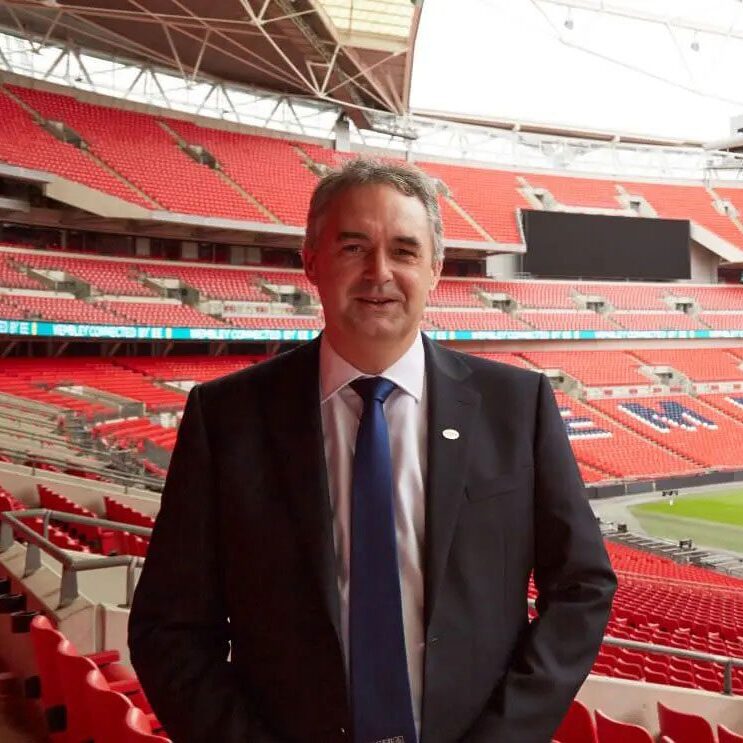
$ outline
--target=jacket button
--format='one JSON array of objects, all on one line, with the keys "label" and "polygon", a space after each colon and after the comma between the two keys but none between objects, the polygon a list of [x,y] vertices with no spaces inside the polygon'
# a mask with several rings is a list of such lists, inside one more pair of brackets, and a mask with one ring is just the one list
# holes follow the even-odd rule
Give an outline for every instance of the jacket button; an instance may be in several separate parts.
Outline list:
[{"label": "jacket button", "polygon": [[339,730],[340,735],[343,737],[347,736],[346,735],[346,731],[344,727],[340,727]]}]

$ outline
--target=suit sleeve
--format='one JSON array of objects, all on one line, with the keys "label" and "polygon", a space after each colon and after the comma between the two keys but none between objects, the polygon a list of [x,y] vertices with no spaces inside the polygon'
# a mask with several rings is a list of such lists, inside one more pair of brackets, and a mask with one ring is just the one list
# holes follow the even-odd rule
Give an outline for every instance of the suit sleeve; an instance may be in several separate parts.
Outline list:
[{"label": "suit sleeve", "polygon": [[279,743],[250,709],[250,701],[229,661],[229,625],[222,587],[217,532],[214,475],[201,406],[200,389],[197,385],[189,394],[165,484],[162,500],[145,563],[135,594],[129,620],[129,644],[131,660],[153,710],[175,743],[199,743],[218,740],[224,743]]},{"label": "suit sleeve", "polygon": [[535,480],[535,552],[534,579],[538,594],[537,604],[538,616],[525,630],[503,680],[494,691],[487,708],[464,738],[462,743],[548,743],[593,664],[607,624],[616,583],[597,523],[584,493],[584,488],[556,402],[547,378],[542,376],[539,386],[534,446]]}]

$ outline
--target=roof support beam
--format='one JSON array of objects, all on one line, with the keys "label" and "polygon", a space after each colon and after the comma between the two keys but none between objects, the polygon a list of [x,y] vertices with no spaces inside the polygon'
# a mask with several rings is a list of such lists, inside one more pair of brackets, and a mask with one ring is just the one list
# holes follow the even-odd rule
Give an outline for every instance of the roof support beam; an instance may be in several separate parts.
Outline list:
[{"label": "roof support beam", "polygon": [[700,32],[723,37],[730,37],[743,40],[743,32],[733,32],[728,26],[722,27],[707,23],[696,23],[681,17],[670,15],[662,15],[635,8],[626,8],[619,2],[611,2],[611,0],[533,0],[537,4],[550,5],[589,11],[666,26]]}]

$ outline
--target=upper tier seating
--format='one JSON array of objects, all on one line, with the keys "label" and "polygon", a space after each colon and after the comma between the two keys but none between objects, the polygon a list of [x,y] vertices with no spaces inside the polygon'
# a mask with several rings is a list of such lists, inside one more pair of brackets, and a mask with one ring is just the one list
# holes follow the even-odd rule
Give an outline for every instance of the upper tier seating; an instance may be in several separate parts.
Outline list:
[{"label": "upper tier seating", "polygon": [[207,327],[225,327],[225,323],[215,318],[205,314],[190,306],[163,302],[139,302],[118,301],[98,303],[103,306],[112,314],[118,317],[119,324],[130,322],[137,324],[160,326]]},{"label": "upper tier seating", "polygon": [[4,258],[0,257],[0,286],[9,288],[41,290],[46,289],[44,285],[34,278],[23,274],[11,265],[12,258]]},{"label": "upper tier seating", "polygon": [[674,367],[694,381],[743,381],[743,372],[737,359],[725,349],[707,348],[700,348],[691,353],[685,349],[639,349],[632,352],[636,357],[648,364],[655,365],[668,365]]},{"label": "upper tier seating", "polygon": [[643,309],[668,310],[668,306],[662,301],[662,297],[668,293],[669,284],[653,284],[624,282],[620,283],[611,283],[582,282],[575,284],[575,289],[582,295],[601,296],[606,300],[616,309],[639,310]]},{"label": "upper tier seating", "polygon": [[520,306],[530,308],[545,308],[578,309],[572,297],[573,285],[561,282],[533,281],[499,281],[482,278],[475,278],[471,280],[482,290],[491,294],[506,294],[518,302]]},{"label": "upper tier seating", "polygon": [[542,173],[523,173],[522,177],[533,187],[547,189],[556,200],[561,204],[569,206],[579,206],[595,208],[617,209],[622,208],[622,204],[617,200],[618,192],[615,182],[610,180],[583,178],[575,176],[567,176],[549,175]]},{"label": "upper tier seating", "polygon": [[154,264],[141,264],[142,271],[152,278],[176,278],[186,284],[195,288],[206,297],[220,299],[246,301],[268,302],[272,299],[271,295],[263,291],[260,285],[261,274],[255,269],[242,269],[238,267],[218,267],[181,265],[163,261],[162,265]]},{"label": "upper tier seating", "polygon": [[643,313],[615,312],[610,315],[612,321],[623,328],[631,330],[698,330],[704,328],[696,317],[680,312],[656,313]]},{"label": "upper tier seating", "polygon": [[523,312],[518,313],[518,318],[538,330],[617,330],[617,326],[606,316],[590,311],[579,311],[566,313],[548,312]]},{"label": "upper tier seating", "polygon": [[154,290],[136,280],[141,270],[135,262],[91,257],[78,257],[56,253],[52,254],[32,251],[14,254],[14,259],[27,266],[47,270],[60,270],[90,284],[104,294],[131,296],[158,296]]},{"label": "upper tier seating", "polygon": [[532,329],[521,322],[513,315],[496,310],[484,310],[464,310],[460,311],[442,310],[426,310],[425,319],[437,328],[449,330],[485,330],[490,331],[503,330],[524,331]]},{"label": "upper tier seating", "polygon": [[188,122],[167,120],[167,124],[188,143],[202,145],[216,158],[231,178],[286,224],[301,226],[305,224],[309,199],[318,179],[306,166],[292,143],[284,139],[247,135],[199,126]]},{"label": "upper tier seating", "polygon": [[452,197],[495,241],[510,244],[520,244],[522,240],[516,212],[517,208],[529,208],[528,203],[517,189],[516,173],[428,162],[419,162],[420,167],[430,175],[440,179],[448,186]]},{"label": "upper tier seating", "polygon": [[743,329],[743,312],[735,313],[700,313],[698,316],[699,320],[712,329],[719,330],[739,330]]},{"label": "upper tier seating", "polygon": [[269,284],[279,286],[292,286],[301,291],[313,297],[317,298],[317,290],[306,276],[302,270],[292,270],[270,269],[266,267],[260,267],[259,272],[263,280]]},{"label": "upper tier seating", "polygon": [[589,386],[638,385],[651,383],[647,378],[638,372],[642,363],[628,353],[620,351],[591,350],[593,351],[523,351],[518,354],[540,369],[560,369]]},{"label": "upper tier seating", "polygon": [[458,280],[442,278],[439,282],[435,290],[431,293],[429,300],[429,306],[468,307],[477,307],[484,308],[484,305],[477,295],[478,286],[478,282],[471,280]]},{"label": "upper tier seating", "polygon": [[13,294],[4,296],[0,302],[0,312],[5,315],[7,310],[14,309],[12,316],[31,319],[41,319],[60,322],[104,324],[121,324],[121,318],[108,311],[106,307],[89,303],[73,298],[50,296]]},{"label": "upper tier seating", "polygon": [[713,196],[705,190],[702,184],[692,185],[645,183],[636,182],[632,183],[624,181],[623,185],[630,194],[643,196],[654,208],[659,217],[670,219],[686,219],[694,221],[735,245],[743,247],[743,234],[727,216],[718,213],[713,206]]},{"label": "upper tier seating", "polygon": [[147,208],[151,206],[136,191],[101,167],[78,149],[69,144],[63,143],[41,128],[24,109],[5,95],[0,86],[0,120],[3,124],[0,140],[0,160],[10,164],[52,173]]},{"label": "upper tier seating", "polygon": [[291,314],[283,315],[271,315],[261,314],[261,315],[230,317],[225,319],[231,324],[238,327],[250,329],[309,329],[318,330],[324,328],[324,322],[320,316],[307,316]]},{"label": "upper tier seating", "polygon": [[[356,155],[284,138],[225,131],[209,126],[79,101],[72,96],[9,85],[4,88],[46,118],[63,122],[81,135],[97,158],[123,177],[119,179],[79,149],[59,141],[40,128],[31,115],[0,89],[0,120],[9,124],[0,147],[0,160],[57,174],[150,209],[166,209],[179,213],[206,215],[265,223],[278,219],[288,225],[303,226],[309,193],[318,180],[305,163],[307,158],[321,164],[335,164]],[[620,208],[620,188],[630,194],[642,196],[662,218],[689,219],[738,246],[743,246],[743,233],[730,218],[713,207],[714,194],[702,184],[621,182],[571,175],[504,171],[461,164],[447,164],[420,160],[419,167],[445,183],[450,197],[439,199],[447,239],[486,242],[487,237],[504,244],[522,244],[517,210],[532,207],[521,192],[525,185],[548,189],[558,201],[574,208]],[[182,150],[176,137],[192,145],[202,145],[216,157],[224,174],[234,181],[235,187],[218,172],[198,163]],[[715,188],[715,193],[743,209],[743,190],[727,186]]]},{"label": "upper tier seating", "polygon": [[696,285],[685,284],[677,286],[668,285],[668,295],[680,297],[690,297],[696,300],[704,310],[743,310],[743,286],[717,285],[700,286]]},{"label": "upper tier seating", "polygon": [[125,110],[84,103],[72,97],[12,86],[8,86],[12,91],[46,118],[62,121],[83,137],[98,157],[168,210],[176,212],[212,215],[235,219],[265,222],[266,218],[255,206],[222,180],[215,171],[197,163],[180,149],[175,139],[160,126],[155,117]]}]

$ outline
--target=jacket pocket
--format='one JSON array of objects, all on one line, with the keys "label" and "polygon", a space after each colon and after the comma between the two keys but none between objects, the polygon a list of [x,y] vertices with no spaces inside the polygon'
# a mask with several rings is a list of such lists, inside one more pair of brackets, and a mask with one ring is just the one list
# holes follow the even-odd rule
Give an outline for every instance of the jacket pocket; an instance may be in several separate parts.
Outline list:
[{"label": "jacket pocket", "polygon": [[467,499],[471,501],[480,501],[507,495],[521,489],[531,489],[533,481],[533,465],[529,464],[511,471],[486,477],[472,477],[468,479],[465,489]]}]

